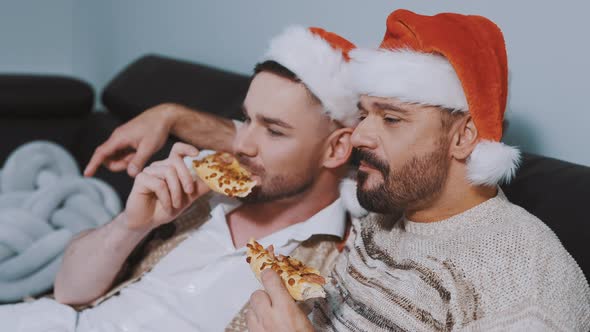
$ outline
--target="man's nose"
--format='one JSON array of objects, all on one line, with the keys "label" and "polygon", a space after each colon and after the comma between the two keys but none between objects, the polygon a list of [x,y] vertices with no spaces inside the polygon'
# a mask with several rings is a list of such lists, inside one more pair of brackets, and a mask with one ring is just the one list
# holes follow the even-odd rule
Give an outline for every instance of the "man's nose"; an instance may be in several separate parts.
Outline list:
[{"label": "man's nose", "polygon": [[234,153],[237,155],[244,155],[249,157],[253,157],[257,155],[257,146],[255,138],[255,134],[251,127],[245,124],[237,130],[236,136],[233,143]]},{"label": "man's nose", "polygon": [[377,139],[377,128],[374,117],[367,117],[360,122],[354,130],[351,136],[351,142],[355,148],[365,148],[374,149],[378,146]]}]

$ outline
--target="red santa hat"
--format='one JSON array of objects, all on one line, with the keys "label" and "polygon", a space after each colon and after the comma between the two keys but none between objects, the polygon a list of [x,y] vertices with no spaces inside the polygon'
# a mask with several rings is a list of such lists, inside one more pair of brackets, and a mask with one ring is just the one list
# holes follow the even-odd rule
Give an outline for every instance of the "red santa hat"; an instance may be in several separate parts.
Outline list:
[{"label": "red santa hat", "polygon": [[445,13],[432,16],[419,15],[407,10],[395,10],[387,19],[385,36],[378,50],[353,50],[351,63],[353,79],[357,92],[373,96],[398,98],[402,101],[443,107],[470,113],[478,130],[480,140],[468,160],[468,178],[473,184],[492,185],[509,181],[514,175],[520,160],[520,152],[515,148],[501,143],[503,119],[507,101],[508,79],[507,58],[504,39],[501,31],[492,21],[480,16]]},{"label": "red santa hat", "polygon": [[321,102],[327,115],[346,126],[354,126],[357,121],[357,94],[351,86],[347,63],[350,59],[348,55],[349,51],[355,48],[355,45],[337,34],[316,27],[308,28],[293,26],[288,28],[281,34],[271,40],[269,48],[262,61],[270,60],[275,61],[293,72]]}]

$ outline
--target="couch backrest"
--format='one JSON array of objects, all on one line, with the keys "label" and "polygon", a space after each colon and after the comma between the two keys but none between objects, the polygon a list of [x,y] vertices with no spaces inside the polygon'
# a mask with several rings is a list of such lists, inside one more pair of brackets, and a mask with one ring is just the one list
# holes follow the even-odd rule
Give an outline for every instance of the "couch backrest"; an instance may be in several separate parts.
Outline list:
[{"label": "couch backrest", "polygon": [[36,140],[50,140],[71,150],[78,140],[81,126],[85,123],[87,117],[91,112],[94,105],[94,91],[89,84],[76,78],[59,75],[38,74],[0,74],[0,168],[4,167],[4,162],[11,152],[21,145]]},{"label": "couch backrest", "polygon": [[590,273],[590,167],[582,166],[559,160],[531,154],[524,154],[523,162],[511,184],[502,187],[510,201],[524,208],[547,224],[557,235],[564,246],[576,260],[588,278]]},{"label": "couch backrest", "polygon": [[102,94],[102,102],[109,111],[124,120],[130,119],[151,107],[166,102],[173,102],[182,104],[198,110],[215,113],[225,117],[237,118],[241,117],[241,105],[249,87],[250,78],[247,76],[202,65],[155,55],[147,55],[130,64],[111,81],[105,88]]},{"label": "couch backrest", "polygon": [[4,117],[19,118],[31,117],[35,118],[44,117],[63,117],[68,116],[81,117],[91,112],[94,104],[94,91],[88,83],[76,78],[59,75],[21,74],[0,74],[0,116]]}]

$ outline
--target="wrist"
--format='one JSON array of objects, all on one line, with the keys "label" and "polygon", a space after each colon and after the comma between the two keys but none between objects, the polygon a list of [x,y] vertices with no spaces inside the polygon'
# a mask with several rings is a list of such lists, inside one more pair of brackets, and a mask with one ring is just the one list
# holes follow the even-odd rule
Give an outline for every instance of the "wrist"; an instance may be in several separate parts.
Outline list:
[{"label": "wrist", "polygon": [[163,120],[166,125],[168,130],[170,134],[177,136],[179,131],[179,126],[182,122],[183,114],[190,110],[182,105],[173,103],[165,103],[161,111],[163,116]]},{"label": "wrist", "polygon": [[[140,221],[136,222],[130,220],[125,210],[114,220],[115,232],[115,238],[121,238],[129,240],[137,240],[138,243],[142,239],[149,233],[154,229],[151,222]],[[143,224],[147,226],[143,226]]]}]

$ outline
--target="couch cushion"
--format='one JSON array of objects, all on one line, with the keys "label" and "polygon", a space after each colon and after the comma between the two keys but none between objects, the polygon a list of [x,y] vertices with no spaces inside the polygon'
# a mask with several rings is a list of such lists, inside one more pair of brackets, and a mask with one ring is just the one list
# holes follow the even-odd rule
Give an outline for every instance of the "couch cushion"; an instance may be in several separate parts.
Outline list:
[{"label": "couch cushion", "polygon": [[30,116],[80,116],[91,112],[94,105],[94,94],[93,90],[89,84],[73,78],[61,76],[43,75],[0,75],[0,116],[15,116],[19,117]]},{"label": "couch cushion", "polygon": [[246,76],[213,68],[207,66],[154,55],[148,55],[139,59],[128,66],[109,83],[102,94],[102,102],[108,110],[122,119],[127,120],[137,115],[146,109],[161,103],[170,102],[179,103],[198,110],[215,113],[226,117],[237,118],[241,116],[240,108],[248,88],[250,79]]},{"label": "couch cushion", "polygon": [[23,144],[36,140],[48,140],[56,143],[71,151],[74,145],[76,145],[82,134],[81,129],[86,120],[86,117],[37,117],[33,118],[21,117],[6,117],[2,116],[0,119],[0,139],[2,143],[0,145],[0,168],[2,168],[6,159],[11,152]]},{"label": "couch cushion", "polygon": [[557,235],[564,246],[576,260],[586,275],[590,277],[590,252],[587,247],[590,240],[590,214],[588,208],[590,204],[590,167],[582,166],[559,160],[531,154],[524,154],[524,160],[513,182],[503,188],[510,201],[524,208],[547,224]]}]

